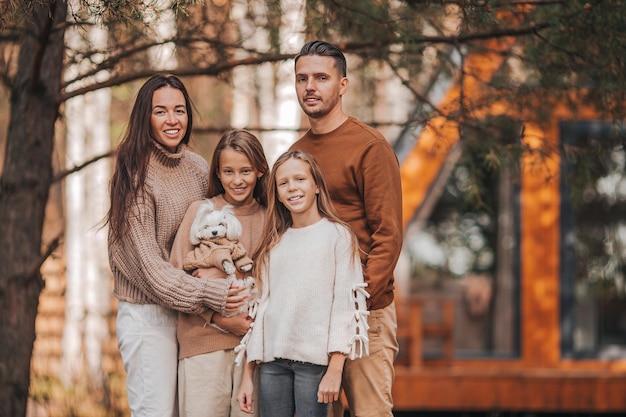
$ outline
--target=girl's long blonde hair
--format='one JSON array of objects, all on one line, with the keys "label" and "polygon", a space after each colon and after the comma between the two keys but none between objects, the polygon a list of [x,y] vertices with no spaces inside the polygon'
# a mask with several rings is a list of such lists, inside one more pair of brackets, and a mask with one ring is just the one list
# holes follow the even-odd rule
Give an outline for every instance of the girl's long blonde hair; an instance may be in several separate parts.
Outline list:
[{"label": "girl's long blonde hair", "polygon": [[349,225],[340,219],[332,203],[324,178],[318,165],[312,155],[298,150],[284,152],[276,161],[266,181],[268,208],[262,237],[258,246],[254,252],[254,258],[253,274],[260,284],[262,272],[267,270],[269,262],[269,253],[279,242],[286,230],[291,227],[293,223],[290,211],[279,201],[276,182],[277,169],[288,160],[297,159],[307,163],[314,181],[319,190],[317,197],[317,209],[321,216],[344,227],[350,232],[353,249],[352,253],[353,259],[358,259],[359,247],[356,237]]}]

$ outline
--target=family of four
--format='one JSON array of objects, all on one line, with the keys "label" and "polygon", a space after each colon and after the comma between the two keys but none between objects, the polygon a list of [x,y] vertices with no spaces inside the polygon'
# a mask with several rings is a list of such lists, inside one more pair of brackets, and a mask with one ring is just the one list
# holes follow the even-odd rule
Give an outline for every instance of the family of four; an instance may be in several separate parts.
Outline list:
[{"label": "family of four", "polygon": [[[186,88],[176,76],[161,74],[153,75],[139,90],[124,137],[118,149],[116,164],[110,187],[111,207],[106,219],[109,226],[109,259],[114,278],[114,295],[119,300],[116,327],[118,342],[127,377],[128,400],[132,416],[230,417],[253,414],[264,417],[310,417],[343,416],[341,393],[343,388],[352,416],[392,416],[393,362],[398,350],[392,274],[402,245],[401,192],[398,161],[390,145],[378,131],[343,112],[342,97],[348,89],[346,59],[337,46],[318,40],[307,43],[295,58],[295,86],[298,100],[310,123],[310,129],[269,167],[260,141],[245,129],[228,132],[219,141],[210,164],[187,148],[192,128],[192,107]],[[217,209],[228,205],[243,227],[240,242],[254,261],[251,273],[257,282],[254,314],[234,313],[250,302],[243,286],[231,285],[220,268],[197,268],[190,275],[183,270],[184,257],[193,249],[189,236],[195,216],[208,198]],[[240,349],[245,352],[243,364],[235,364]]]}]

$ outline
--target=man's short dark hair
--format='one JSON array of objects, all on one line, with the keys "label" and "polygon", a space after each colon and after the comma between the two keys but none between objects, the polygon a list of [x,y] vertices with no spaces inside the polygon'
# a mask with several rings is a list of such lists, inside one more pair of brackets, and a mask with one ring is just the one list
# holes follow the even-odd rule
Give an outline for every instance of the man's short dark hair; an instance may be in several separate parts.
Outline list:
[{"label": "man's short dark hair", "polygon": [[297,63],[298,59],[303,56],[327,56],[333,58],[335,62],[335,65],[342,77],[346,77],[347,73],[347,66],[345,57],[341,50],[334,45],[324,41],[318,40],[314,40],[305,44],[295,58],[295,63]]}]

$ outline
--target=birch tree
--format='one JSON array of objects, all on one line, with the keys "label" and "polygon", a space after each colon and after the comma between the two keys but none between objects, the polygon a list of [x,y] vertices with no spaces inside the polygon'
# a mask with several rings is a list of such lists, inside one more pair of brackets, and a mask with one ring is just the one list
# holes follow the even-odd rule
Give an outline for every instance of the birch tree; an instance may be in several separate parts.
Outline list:
[{"label": "birch tree", "polygon": [[[297,139],[301,113],[293,86],[293,60],[289,59],[275,64],[267,63],[254,67],[238,67],[233,70],[233,106],[231,120],[231,126],[241,128],[257,125],[260,129],[260,140],[263,144],[267,158],[271,163]],[[304,42],[305,3],[293,0],[283,0],[273,5],[278,8],[270,11],[270,4],[263,1],[240,1],[233,1],[231,12],[232,20],[238,23],[238,34],[245,49],[237,55],[242,58],[250,55],[246,51],[272,50],[272,38],[278,38],[278,43],[274,46],[281,54],[294,56]]]},{"label": "birch tree", "polygon": [[[69,387],[85,377],[85,364],[87,368],[87,378],[95,387],[102,388],[103,376],[101,371],[102,343],[108,335],[106,317],[109,311],[109,278],[106,239],[106,231],[97,227],[106,212],[107,202],[106,190],[110,172],[108,160],[101,160],[67,177],[65,185],[66,215],[65,250],[66,258],[66,319],[64,324],[61,380]],[[110,151],[110,118],[111,90],[106,88],[72,98],[66,102],[65,114],[66,126],[66,150],[67,169],[71,169],[84,161]],[[66,44],[76,50],[92,45],[99,50],[106,50],[108,35],[103,27],[95,25],[88,27],[72,26],[66,34]],[[93,66],[88,60],[66,67],[65,80],[71,80],[81,73],[91,70]],[[108,74],[104,71],[94,76],[103,80],[107,78]],[[71,3],[72,10],[79,10],[80,5],[75,1]],[[105,57],[98,55],[94,59],[96,63]]]}]

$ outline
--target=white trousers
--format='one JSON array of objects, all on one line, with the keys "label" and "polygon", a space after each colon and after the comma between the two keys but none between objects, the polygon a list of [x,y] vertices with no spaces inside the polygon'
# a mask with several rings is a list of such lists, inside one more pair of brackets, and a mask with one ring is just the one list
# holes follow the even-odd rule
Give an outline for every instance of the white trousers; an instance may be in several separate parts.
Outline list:
[{"label": "white trousers", "polygon": [[178,369],[179,387],[179,407],[181,417],[242,417],[250,415],[241,411],[236,399],[241,383],[244,365],[236,366],[234,362],[236,355],[233,349],[227,349],[185,358],[179,361]]},{"label": "white trousers", "polygon": [[150,304],[144,305],[119,301],[116,328],[119,348],[127,376],[127,395],[132,417],[178,417],[177,392],[177,345],[176,330],[178,313],[165,307]]}]

